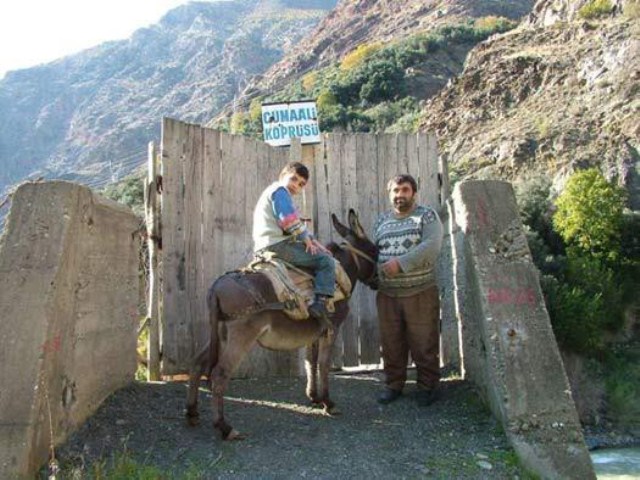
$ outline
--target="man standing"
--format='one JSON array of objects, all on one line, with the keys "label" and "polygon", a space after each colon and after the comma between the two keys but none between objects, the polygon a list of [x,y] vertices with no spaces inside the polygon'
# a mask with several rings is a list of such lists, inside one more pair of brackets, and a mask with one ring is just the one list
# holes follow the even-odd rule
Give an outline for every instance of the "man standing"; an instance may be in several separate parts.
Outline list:
[{"label": "man standing", "polygon": [[406,381],[409,351],[416,366],[418,390],[416,396],[419,404],[428,405],[435,400],[440,378],[439,353],[439,294],[435,277],[435,268],[443,237],[443,226],[435,210],[431,207],[416,204],[417,184],[412,175],[404,174],[396,176],[389,181],[387,187],[392,209],[379,217],[374,227],[374,240],[379,250],[379,290],[377,296],[377,304],[385,379],[385,388],[378,397],[378,403],[387,404],[397,399],[401,394]]}]

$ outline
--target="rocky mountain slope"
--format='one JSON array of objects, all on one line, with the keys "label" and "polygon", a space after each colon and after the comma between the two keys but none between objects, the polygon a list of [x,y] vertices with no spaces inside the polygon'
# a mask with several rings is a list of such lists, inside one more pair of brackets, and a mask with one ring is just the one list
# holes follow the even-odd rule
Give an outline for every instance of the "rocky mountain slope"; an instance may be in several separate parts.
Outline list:
[{"label": "rocky mountain slope", "polygon": [[77,54],[37,67],[8,73],[0,83],[0,194],[9,185],[29,176],[66,177],[90,183],[109,179],[132,165],[144,161],[147,142],[158,139],[162,115],[200,123],[209,118],[242,89],[250,77],[262,73],[302,39],[306,37],[335,4],[337,0],[232,0],[209,2],[191,2],[168,12],[158,24],[138,30],[128,40],[109,42]]},{"label": "rocky mountain slope", "polygon": [[435,130],[439,136],[442,154],[448,158],[452,170],[459,176],[516,180],[538,175],[552,176],[556,188],[561,189],[566,177],[576,169],[591,166],[599,167],[610,178],[625,186],[630,194],[630,207],[640,210],[640,7],[637,2],[610,2],[611,10],[588,19],[582,8],[594,2],[540,0],[526,22],[517,29],[491,39],[473,50],[462,73],[424,107],[421,128]]},{"label": "rocky mountain slope", "polygon": [[[378,42],[385,43],[396,42],[415,34],[432,32],[443,26],[461,24],[483,17],[503,17],[518,21],[530,12],[535,0],[516,0],[512,1],[494,0],[362,0],[349,1],[342,0],[320,23],[311,35],[306,37],[280,60],[264,73],[251,79],[243,93],[238,98],[236,104],[248,105],[251,99],[276,93],[307,72],[325,67],[336,62],[360,45]],[[459,67],[452,71],[447,71],[443,80],[440,71],[434,71],[425,82],[441,88],[448,78],[460,72],[468,49],[458,49],[450,52],[450,63]],[[210,125],[214,125],[230,115],[232,108],[229,104]]]}]

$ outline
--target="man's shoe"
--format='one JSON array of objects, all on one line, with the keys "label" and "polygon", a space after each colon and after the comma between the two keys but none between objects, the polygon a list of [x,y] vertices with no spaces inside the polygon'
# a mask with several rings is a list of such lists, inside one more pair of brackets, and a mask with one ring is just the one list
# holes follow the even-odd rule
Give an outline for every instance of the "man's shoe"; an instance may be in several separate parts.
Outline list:
[{"label": "man's shoe", "polygon": [[416,402],[419,406],[426,407],[432,404],[439,399],[439,395],[436,389],[423,389],[417,391],[415,395]]},{"label": "man's shoe", "polygon": [[398,399],[402,394],[401,390],[396,390],[388,388],[385,388],[379,395],[377,399],[378,403],[383,404],[388,404]]}]

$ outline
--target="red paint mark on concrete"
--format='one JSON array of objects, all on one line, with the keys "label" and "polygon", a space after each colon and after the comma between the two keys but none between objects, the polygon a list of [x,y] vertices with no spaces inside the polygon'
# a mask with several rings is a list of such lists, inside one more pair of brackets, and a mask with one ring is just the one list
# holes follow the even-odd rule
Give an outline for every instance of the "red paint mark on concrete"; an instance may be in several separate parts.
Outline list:
[{"label": "red paint mark on concrete", "polygon": [[41,350],[45,353],[58,352],[61,350],[62,342],[61,335],[59,334],[51,339],[46,341],[40,346]]},{"label": "red paint mark on concrete", "polygon": [[487,210],[484,200],[480,199],[478,201],[478,207],[477,211],[478,215],[478,223],[480,227],[484,228],[488,226],[489,222]]},{"label": "red paint mark on concrete", "polygon": [[489,304],[529,305],[531,306],[536,304],[535,291],[531,288],[490,288],[487,296]]}]

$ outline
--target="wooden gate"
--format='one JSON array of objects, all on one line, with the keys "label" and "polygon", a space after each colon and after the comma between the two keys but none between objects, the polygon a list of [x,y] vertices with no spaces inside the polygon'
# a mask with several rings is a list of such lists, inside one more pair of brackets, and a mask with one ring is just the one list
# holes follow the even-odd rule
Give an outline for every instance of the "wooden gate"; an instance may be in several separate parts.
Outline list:
[{"label": "wooden gate", "polygon": [[[311,228],[323,243],[338,238],[330,224],[330,214],[334,213],[345,221],[350,207],[359,213],[364,229],[369,232],[378,214],[389,208],[386,187],[387,180],[397,173],[410,172],[419,184],[419,201],[441,209],[441,178],[435,136],[427,134],[325,134],[322,144],[302,147],[297,143],[288,148],[273,148],[259,141],[165,118],[162,129],[161,165],[163,184],[161,199],[162,251],[161,258],[161,326],[162,374],[186,373],[190,358],[208,339],[208,324],[206,308],[206,291],[217,276],[247,264],[252,256],[251,228],[253,208],[262,190],[277,178],[281,168],[289,161],[301,161],[310,168],[311,179],[299,206],[304,216],[312,218]],[[351,301],[351,312],[341,332],[334,361],[341,366],[378,364],[380,360],[374,293],[359,284]],[[301,354],[297,352],[272,352],[255,348],[237,375],[302,374]]]}]

